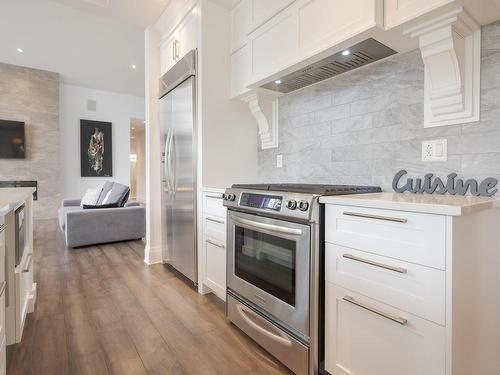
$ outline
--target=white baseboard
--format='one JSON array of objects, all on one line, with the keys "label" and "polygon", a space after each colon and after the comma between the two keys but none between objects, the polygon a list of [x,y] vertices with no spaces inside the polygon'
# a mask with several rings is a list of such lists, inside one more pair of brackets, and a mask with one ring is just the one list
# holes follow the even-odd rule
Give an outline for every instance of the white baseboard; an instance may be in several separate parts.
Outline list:
[{"label": "white baseboard", "polygon": [[148,265],[157,264],[162,262],[162,248],[161,246],[151,247],[148,245],[146,245],[144,255],[144,263]]}]

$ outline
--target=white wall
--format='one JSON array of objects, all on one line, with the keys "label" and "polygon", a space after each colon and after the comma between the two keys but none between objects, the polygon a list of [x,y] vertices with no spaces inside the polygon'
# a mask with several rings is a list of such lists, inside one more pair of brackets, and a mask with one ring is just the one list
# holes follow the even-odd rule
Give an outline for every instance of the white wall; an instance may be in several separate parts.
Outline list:
[{"label": "white wall", "polygon": [[[88,188],[100,187],[109,178],[89,177],[80,177],[80,119],[85,119],[112,122],[113,154],[113,177],[109,179],[128,185],[130,181],[130,166],[129,159],[130,137],[130,118],[144,118],[145,112],[144,98],[91,89],[61,83],[60,90],[60,133],[61,171],[62,194],[63,198],[74,198],[81,197]],[[87,112],[87,99],[97,100],[97,112]]]}]

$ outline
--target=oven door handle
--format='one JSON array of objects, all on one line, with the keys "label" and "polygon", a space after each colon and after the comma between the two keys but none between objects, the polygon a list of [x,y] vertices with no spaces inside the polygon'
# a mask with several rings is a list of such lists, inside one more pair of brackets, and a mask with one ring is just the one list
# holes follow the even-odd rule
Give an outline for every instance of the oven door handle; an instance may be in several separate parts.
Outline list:
[{"label": "oven door handle", "polygon": [[252,315],[260,319],[263,319],[254,312],[245,306],[238,303],[236,305],[238,312],[244,321],[254,329],[270,339],[283,345],[288,347],[292,347],[292,341],[287,337],[283,334],[278,334],[270,331],[264,328],[258,324],[248,317],[248,314]]},{"label": "oven door handle", "polygon": [[233,216],[233,220],[238,223],[250,226],[255,228],[260,229],[286,234],[299,236],[303,234],[302,230],[300,229],[286,227],[270,224],[255,221]]}]

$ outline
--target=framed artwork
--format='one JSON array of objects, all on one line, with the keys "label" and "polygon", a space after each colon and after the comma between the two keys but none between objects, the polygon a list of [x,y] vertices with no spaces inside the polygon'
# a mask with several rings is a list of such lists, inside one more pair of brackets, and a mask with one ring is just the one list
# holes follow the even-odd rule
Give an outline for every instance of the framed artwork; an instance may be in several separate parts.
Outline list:
[{"label": "framed artwork", "polygon": [[112,177],[112,122],[105,122],[80,119],[80,149],[81,171],[81,177]]}]

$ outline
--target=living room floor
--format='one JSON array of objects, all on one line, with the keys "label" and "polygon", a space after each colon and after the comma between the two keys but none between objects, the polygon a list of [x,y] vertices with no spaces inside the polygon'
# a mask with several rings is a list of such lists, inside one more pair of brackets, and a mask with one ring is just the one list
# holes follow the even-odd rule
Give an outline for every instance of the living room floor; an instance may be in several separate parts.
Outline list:
[{"label": "living room floor", "polygon": [[162,374],[290,374],[287,370],[235,327],[225,321],[223,304],[215,297],[200,295],[162,265],[146,266],[143,262],[143,244],[140,240],[74,249],[65,247],[55,221],[35,221],[35,280],[38,284],[38,297],[36,311],[28,316],[22,342],[8,347],[8,374]]}]

